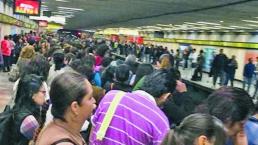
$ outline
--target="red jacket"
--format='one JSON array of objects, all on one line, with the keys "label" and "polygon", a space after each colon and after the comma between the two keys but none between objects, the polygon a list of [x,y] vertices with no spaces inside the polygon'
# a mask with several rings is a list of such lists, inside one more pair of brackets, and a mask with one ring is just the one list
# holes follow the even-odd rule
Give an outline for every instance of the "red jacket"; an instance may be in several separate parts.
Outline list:
[{"label": "red jacket", "polygon": [[1,47],[2,55],[9,56],[11,55],[11,50],[10,45],[8,40],[2,40],[1,43]]}]

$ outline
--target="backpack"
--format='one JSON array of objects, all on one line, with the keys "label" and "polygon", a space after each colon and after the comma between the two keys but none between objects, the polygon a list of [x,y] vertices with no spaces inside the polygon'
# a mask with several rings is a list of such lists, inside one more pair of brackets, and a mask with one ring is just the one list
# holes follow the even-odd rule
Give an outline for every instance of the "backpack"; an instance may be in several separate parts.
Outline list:
[{"label": "backpack", "polygon": [[17,133],[14,133],[17,131],[15,123],[16,124],[20,122],[18,121],[23,120],[23,119],[31,113],[26,110],[20,111],[16,111],[13,109],[6,108],[4,112],[0,113],[0,145],[15,145],[17,144],[17,140],[19,140],[18,136],[17,135],[16,137]]},{"label": "backpack", "polygon": [[13,116],[14,114],[12,110],[9,110],[5,111],[1,113],[0,114],[0,142],[1,145],[5,145],[9,144],[7,145],[13,144],[11,143],[12,139],[11,141],[12,136],[12,132],[13,120],[14,122],[13,118],[14,118]]}]

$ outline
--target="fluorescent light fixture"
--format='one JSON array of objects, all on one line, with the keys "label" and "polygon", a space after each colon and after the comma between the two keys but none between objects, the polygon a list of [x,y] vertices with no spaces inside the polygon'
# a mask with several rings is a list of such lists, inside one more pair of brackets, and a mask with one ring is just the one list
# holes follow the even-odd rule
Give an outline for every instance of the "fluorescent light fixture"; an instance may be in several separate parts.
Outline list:
[{"label": "fluorescent light fixture", "polygon": [[220,25],[222,24],[208,22],[197,22],[198,24],[202,24],[215,25]]},{"label": "fluorescent light fixture", "polygon": [[258,27],[258,25],[252,24],[246,24],[249,26],[254,27]]},{"label": "fluorescent light fixture", "polygon": [[173,25],[171,24],[166,25],[164,24],[157,24],[157,26],[168,27],[173,27]]},{"label": "fluorescent light fixture", "polygon": [[198,25],[202,26],[203,25],[207,25],[205,24],[195,23],[187,22],[183,22],[186,24],[194,25]]},{"label": "fluorescent light fixture", "polygon": [[85,11],[83,9],[77,8],[63,7],[58,7],[58,9],[69,10],[81,11]]},{"label": "fluorescent light fixture", "polygon": [[220,29],[233,29],[231,30],[236,29],[236,28],[231,27],[219,26],[214,26],[213,29],[219,28]]},{"label": "fluorescent light fixture", "polygon": [[58,2],[68,2],[70,1],[64,0],[55,0]]},{"label": "fluorescent light fixture", "polygon": [[67,18],[71,18],[75,16],[73,15],[69,15],[65,16]]},{"label": "fluorescent light fixture", "polygon": [[231,26],[229,27],[235,28],[248,29],[253,29],[249,27],[237,26]]},{"label": "fluorescent light fixture", "polygon": [[258,21],[250,20],[243,20],[241,21],[253,23],[258,23]]},{"label": "fluorescent light fixture", "polygon": [[73,14],[74,12],[69,11],[63,12],[65,11],[57,11],[59,12],[54,12],[52,13],[61,14]]}]

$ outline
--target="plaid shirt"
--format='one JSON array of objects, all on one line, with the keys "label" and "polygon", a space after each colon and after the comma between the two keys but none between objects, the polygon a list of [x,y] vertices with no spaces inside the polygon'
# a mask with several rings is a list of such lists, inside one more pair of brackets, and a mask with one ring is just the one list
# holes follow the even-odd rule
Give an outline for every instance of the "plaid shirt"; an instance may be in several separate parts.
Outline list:
[{"label": "plaid shirt", "polygon": [[20,133],[26,137],[28,139],[32,139],[34,134],[34,132],[39,126],[39,124],[35,117],[32,115],[30,115],[26,117],[22,122],[22,123],[20,127]]}]

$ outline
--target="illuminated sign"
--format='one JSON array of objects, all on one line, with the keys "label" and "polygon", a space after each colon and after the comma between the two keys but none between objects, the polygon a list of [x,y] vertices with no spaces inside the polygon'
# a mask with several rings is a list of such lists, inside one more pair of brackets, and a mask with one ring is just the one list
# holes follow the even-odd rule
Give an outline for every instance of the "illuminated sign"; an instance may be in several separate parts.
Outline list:
[{"label": "illuminated sign", "polygon": [[44,21],[42,20],[40,21],[39,22],[39,26],[42,27],[48,27],[48,21]]},{"label": "illuminated sign", "polygon": [[40,14],[40,8],[41,4],[40,0],[15,0],[14,3],[14,12],[15,14],[19,14],[33,16],[39,16]]}]

